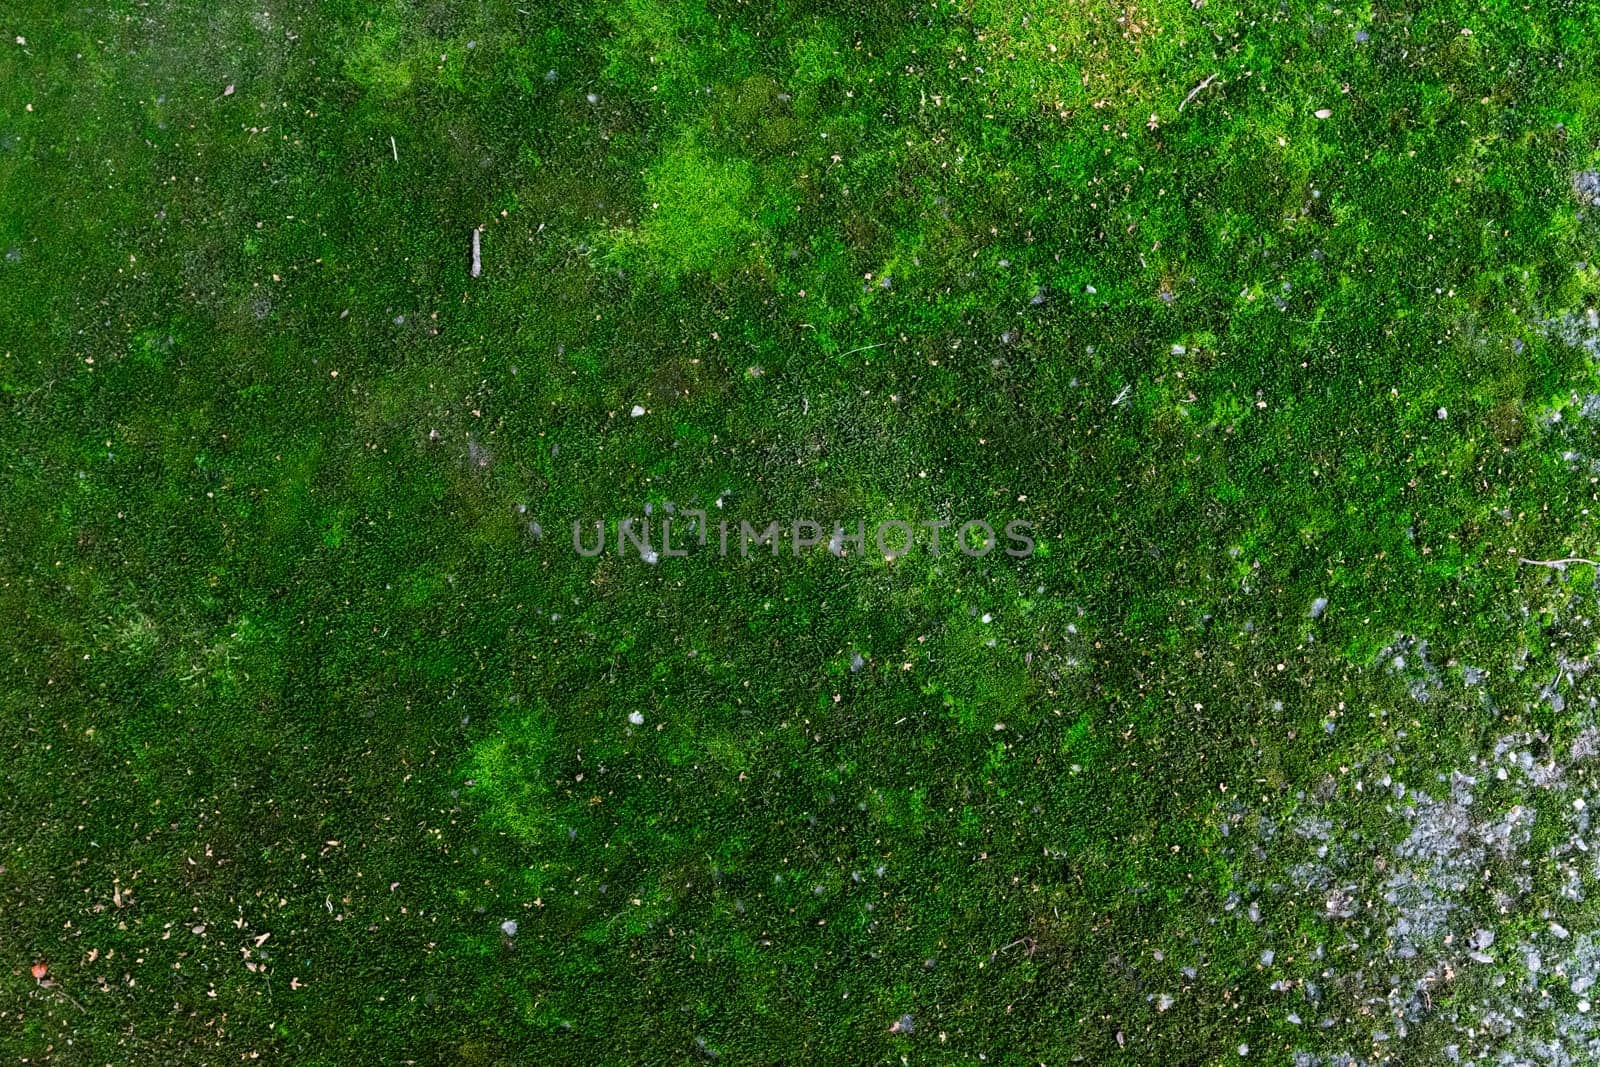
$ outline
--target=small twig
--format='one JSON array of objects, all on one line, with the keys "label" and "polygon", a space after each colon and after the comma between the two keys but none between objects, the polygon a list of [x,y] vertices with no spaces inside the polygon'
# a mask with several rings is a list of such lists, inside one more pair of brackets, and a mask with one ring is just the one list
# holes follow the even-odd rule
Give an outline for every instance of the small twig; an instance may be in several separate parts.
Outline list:
[{"label": "small twig", "polygon": [[75,1007],[82,1013],[87,1013],[82,1004],[59,987],[59,983],[51,980],[37,980],[40,988],[46,989],[67,1001]]},{"label": "small twig", "polygon": [[1022,945],[1027,946],[1029,958],[1032,957],[1037,947],[1037,942],[1031,937],[1024,936],[998,949],[991,953],[991,962],[998,957],[999,954],[1017,946]]},{"label": "small twig", "polygon": [[395,163],[399,163],[397,145],[394,136],[391,134],[391,147]]},{"label": "small twig", "polygon": [[481,227],[473,228],[471,244],[471,277],[476,278],[480,276],[481,272],[480,238],[481,232]]},{"label": "small twig", "polygon": [[1549,567],[1556,569],[1564,569],[1568,564],[1580,563],[1592,566],[1600,567],[1600,563],[1586,558],[1577,557],[1549,560],[1536,560],[1523,557],[1519,557],[1519,562],[1530,565]]},{"label": "small twig", "polygon": [[1195,98],[1197,94],[1207,87],[1218,77],[1220,72],[1215,72],[1190,91],[1186,98],[1180,105],[1178,110],[1181,112],[1187,104]]},{"label": "small twig", "polygon": [[878,343],[863,346],[841,353],[841,357],[851,355],[856,353],[882,347],[890,342],[880,342]]}]

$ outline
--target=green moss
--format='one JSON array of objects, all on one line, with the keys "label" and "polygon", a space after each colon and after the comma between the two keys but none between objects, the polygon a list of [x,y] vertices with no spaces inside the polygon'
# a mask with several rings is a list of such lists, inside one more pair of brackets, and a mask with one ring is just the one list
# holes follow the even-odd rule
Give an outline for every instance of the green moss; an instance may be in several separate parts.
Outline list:
[{"label": "green moss", "polygon": [[367,23],[347,51],[343,66],[346,77],[381,102],[392,102],[403,96],[411,89],[415,76],[415,47],[399,25],[386,21],[375,25]]},{"label": "green moss", "polygon": [[[0,435],[0,629],[7,658],[0,708],[8,818],[0,822],[0,910],[13,963],[0,984],[0,1048],[15,1059],[197,1063],[243,1058],[498,1063],[836,1062],[1219,1063],[1248,1041],[1264,1062],[1294,1051],[1243,927],[1214,909],[1244,876],[1220,860],[1219,803],[1306,792],[1352,760],[1409,746],[1418,775],[1465,765],[1492,729],[1579,730],[1580,700],[1558,714],[1539,694],[1564,657],[1583,657],[1591,573],[1515,563],[1595,553],[1591,342],[1596,220],[1572,178],[1596,163],[1592,4],[1480,10],[1461,3],[1039,8],[992,0],[971,4],[318,5],[251,11],[182,2],[147,10],[18,6],[0,56]],[[638,515],[647,502],[731,520],[1028,519],[1040,543],[1030,559],[943,557],[584,559],[570,551],[571,522]],[[1378,657],[1403,634],[1426,639],[1441,673],[1425,703]],[[1166,1013],[1151,1006],[1154,951],[1195,963],[1192,994]],[[37,956],[60,986],[39,987],[23,966]]]},{"label": "green moss", "polygon": [[687,277],[704,274],[725,278],[748,263],[758,231],[752,216],[753,167],[745,160],[717,158],[707,153],[690,137],[671,145],[645,173],[643,219],[635,226],[610,233],[606,255],[611,263],[670,289]]}]

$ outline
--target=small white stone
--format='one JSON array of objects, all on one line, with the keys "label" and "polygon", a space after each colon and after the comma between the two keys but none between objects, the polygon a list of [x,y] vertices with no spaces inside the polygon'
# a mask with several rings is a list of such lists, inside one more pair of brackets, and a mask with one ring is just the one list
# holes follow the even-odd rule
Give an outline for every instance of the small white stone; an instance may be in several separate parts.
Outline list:
[{"label": "small white stone", "polygon": [[632,417],[636,418],[642,416],[646,413],[646,409],[643,406],[635,404],[632,408],[630,413]]},{"label": "small white stone", "polygon": [[518,929],[518,923],[514,920],[505,920],[499,927],[507,937],[514,937]]},{"label": "small white stone", "polygon": [[645,720],[642,713],[638,711],[634,711],[629,714],[628,719],[630,723],[636,726],[642,726]]}]

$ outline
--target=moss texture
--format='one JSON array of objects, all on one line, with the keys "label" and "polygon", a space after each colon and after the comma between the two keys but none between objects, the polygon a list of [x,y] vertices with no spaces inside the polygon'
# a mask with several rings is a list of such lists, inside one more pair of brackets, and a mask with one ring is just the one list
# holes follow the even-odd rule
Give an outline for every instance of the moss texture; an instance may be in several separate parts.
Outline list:
[{"label": "moss texture", "polygon": [[[465,4],[12,1],[0,14],[0,648],[0,1054],[17,1063],[574,1063],[1275,1063],[1367,1036],[1352,1011],[1321,1032],[1287,1023],[1228,895],[1260,872],[1222,845],[1237,803],[1286,818],[1296,792],[1391,749],[1414,767],[1448,771],[1514,729],[1564,744],[1592,723],[1585,700],[1550,701],[1549,677],[1590,653],[1595,568],[1518,562],[1595,556],[1600,189],[1599,4],[1097,2]],[[1040,544],[1031,558],[850,554],[585,560],[570,550],[570,523],[668,507],[740,519],[1032,521]],[[1362,1054],[1441,1063],[1435,1038]],[[469,277],[471,231],[481,226],[483,275]],[[1410,832],[1376,811],[1372,835]]]}]

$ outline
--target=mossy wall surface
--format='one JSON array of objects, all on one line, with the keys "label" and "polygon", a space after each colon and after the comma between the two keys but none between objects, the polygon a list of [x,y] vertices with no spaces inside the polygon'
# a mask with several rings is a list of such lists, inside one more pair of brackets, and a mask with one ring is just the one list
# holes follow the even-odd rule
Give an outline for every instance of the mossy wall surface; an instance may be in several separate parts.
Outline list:
[{"label": "mossy wall surface", "polygon": [[[1599,474],[1600,3],[1013,2],[222,3],[9,1],[0,24],[0,1056],[26,1063],[573,1064],[1592,1063],[1597,875],[1587,853]],[[571,524],[647,515],[742,520],[1032,522],[1034,553],[700,552],[653,562],[573,551]]]}]

